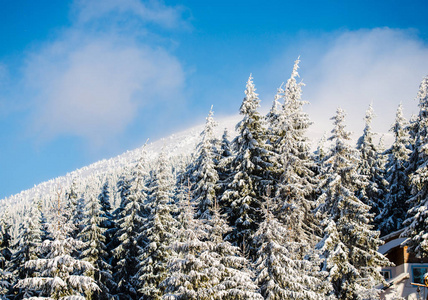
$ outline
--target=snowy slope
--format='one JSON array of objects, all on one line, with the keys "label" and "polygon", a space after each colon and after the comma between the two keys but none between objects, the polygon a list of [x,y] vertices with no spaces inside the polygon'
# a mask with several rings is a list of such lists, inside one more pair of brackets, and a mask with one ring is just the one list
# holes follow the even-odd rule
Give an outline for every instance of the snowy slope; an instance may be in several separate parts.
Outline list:
[{"label": "snowy slope", "polygon": [[[37,199],[42,195],[45,197],[50,194],[54,195],[55,191],[60,187],[64,190],[68,190],[74,178],[85,178],[94,175],[98,175],[122,169],[126,166],[132,166],[140,156],[144,146],[124,153],[116,157],[109,159],[96,162],[88,166],[78,169],[63,176],[35,185],[32,189],[26,190],[1,200],[0,201],[0,210],[9,210],[12,206],[14,210],[25,209],[30,201]],[[145,148],[147,155],[148,161],[155,159],[162,150],[169,156],[188,155],[192,153],[196,145],[199,141],[200,134],[203,129],[204,123],[181,132],[176,133],[152,143],[148,143]],[[219,138],[221,137],[225,128],[229,130],[229,137],[232,138],[235,134],[235,126],[241,117],[239,115],[235,115],[217,120],[218,125],[215,129],[215,135]]]}]

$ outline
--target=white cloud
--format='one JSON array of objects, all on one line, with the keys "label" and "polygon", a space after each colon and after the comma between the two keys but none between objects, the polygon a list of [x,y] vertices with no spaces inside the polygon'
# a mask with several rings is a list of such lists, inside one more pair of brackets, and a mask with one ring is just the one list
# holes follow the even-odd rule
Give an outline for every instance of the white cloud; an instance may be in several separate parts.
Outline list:
[{"label": "white cloud", "polygon": [[147,23],[151,22],[167,28],[173,28],[177,26],[183,26],[187,24],[182,19],[183,7],[173,7],[167,6],[160,2],[156,1],[151,1],[144,3],[138,0],[79,0],[74,3],[74,10],[77,18],[77,22],[82,24],[96,21],[103,18],[108,17],[110,22],[114,19],[117,20],[124,16],[129,19],[130,16],[135,16],[142,22]]},{"label": "white cloud", "polygon": [[[25,71],[25,81],[34,93],[33,128],[46,138],[51,138],[64,134],[69,134],[87,139],[91,144],[102,145],[107,141],[118,136],[132,123],[140,111],[152,103],[168,102],[172,104],[181,97],[185,77],[180,63],[177,58],[161,47],[139,41],[132,32],[126,35],[118,34],[113,30],[105,32],[86,28],[80,24],[67,29],[54,40],[44,45],[28,56]],[[79,1],[81,19],[96,21],[97,17],[108,13],[117,14],[140,4],[141,16],[164,24],[163,13],[167,16],[173,14],[173,10],[162,6],[156,6],[156,11],[150,10],[143,12],[144,5],[138,1],[102,1],[106,4],[106,10],[102,11],[101,1]]]},{"label": "white cloud", "polygon": [[[302,72],[302,76],[306,84],[304,97],[312,103],[307,109],[315,123],[314,129],[319,136],[325,130],[330,132],[333,123],[328,119],[335,114],[336,108],[340,106],[346,110],[348,129],[354,132],[354,139],[361,135],[364,124],[363,118],[366,110],[371,102],[377,115],[373,122],[373,130],[383,133],[387,132],[395,117],[395,113],[399,103],[403,103],[405,112],[408,117],[413,113],[417,113],[417,103],[414,99],[417,93],[419,84],[423,77],[428,74],[428,46],[420,41],[412,32],[382,28],[383,29],[363,30],[344,33],[336,37],[314,65],[306,66]],[[304,57],[301,65],[305,64]]]}]

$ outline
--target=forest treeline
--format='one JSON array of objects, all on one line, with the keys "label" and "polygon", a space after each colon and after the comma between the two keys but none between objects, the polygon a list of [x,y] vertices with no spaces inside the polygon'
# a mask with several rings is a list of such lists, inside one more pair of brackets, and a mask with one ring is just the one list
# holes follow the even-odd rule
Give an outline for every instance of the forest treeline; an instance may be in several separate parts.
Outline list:
[{"label": "forest treeline", "polygon": [[59,186],[54,194],[34,199],[20,215],[18,225],[6,210],[0,220],[0,292],[2,299],[285,299],[378,299],[384,281],[379,269],[392,264],[377,251],[382,242],[379,237],[402,229],[409,251],[419,256],[428,256],[428,236],[426,232],[428,181],[428,77],[423,79],[418,94],[420,113],[408,122],[403,116],[401,104],[397,109],[396,118],[390,129],[395,140],[387,150],[381,142],[375,144],[371,124],[374,114],[371,105],[366,112],[364,130],[355,147],[346,128],[345,112],[339,107],[332,119],[331,134],[322,140],[314,152],[306,135],[311,123],[301,98],[303,83],[298,81],[298,59],[286,84],[279,88],[270,111],[266,116],[259,114],[259,99],[251,75],[248,81],[240,111],[242,119],[236,126],[237,135],[231,141],[226,130],[220,140],[214,136],[213,129],[217,126],[211,109],[197,147],[191,156],[171,160],[163,151],[155,161],[149,161],[143,150],[134,167],[122,169],[115,177],[97,173],[84,180],[77,180],[66,191]]}]

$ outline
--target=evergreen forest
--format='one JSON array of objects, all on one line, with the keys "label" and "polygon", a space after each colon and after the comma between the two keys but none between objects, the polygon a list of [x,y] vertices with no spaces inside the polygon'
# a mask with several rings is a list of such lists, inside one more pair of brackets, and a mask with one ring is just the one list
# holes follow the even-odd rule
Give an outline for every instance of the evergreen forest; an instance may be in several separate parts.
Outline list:
[{"label": "evergreen forest", "polygon": [[355,145],[346,126],[346,112],[339,107],[331,116],[331,131],[315,148],[306,135],[312,123],[305,109],[306,101],[302,100],[303,83],[299,79],[297,59],[287,82],[279,88],[267,116],[260,113],[260,101],[251,75],[247,81],[244,98],[239,109],[240,120],[236,125],[236,134],[231,135],[226,129],[220,138],[213,134],[217,124],[211,107],[197,145],[189,155],[172,156],[162,149],[155,159],[146,154],[144,146],[133,163],[109,172],[95,172],[83,178],[76,177],[69,185],[58,185],[48,193],[34,194],[24,200],[2,206],[0,221],[0,299],[62,299],[66,300],[137,299],[344,299],[378,299],[385,281],[379,271],[392,263],[376,250],[383,242],[380,237],[401,230],[409,251],[419,257],[428,257],[428,135],[428,76],[423,79],[417,92],[420,113],[409,120],[405,119],[400,104],[390,131],[395,140],[387,148],[370,127],[375,114],[371,105],[366,110],[364,129]]}]

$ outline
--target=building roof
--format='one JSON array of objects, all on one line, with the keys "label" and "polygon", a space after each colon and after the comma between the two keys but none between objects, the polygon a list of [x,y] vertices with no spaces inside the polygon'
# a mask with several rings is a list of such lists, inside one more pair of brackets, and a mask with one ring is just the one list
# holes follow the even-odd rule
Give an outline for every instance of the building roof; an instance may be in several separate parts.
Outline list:
[{"label": "building roof", "polygon": [[398,238],[391,240],[383,245],[380,246],[378,250],[378,252],[379,252],[384,255],[390,251],[392,249],[401,245],[407,238]]}]

